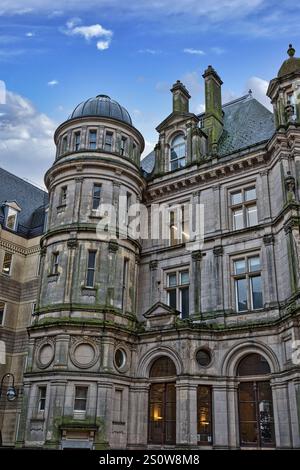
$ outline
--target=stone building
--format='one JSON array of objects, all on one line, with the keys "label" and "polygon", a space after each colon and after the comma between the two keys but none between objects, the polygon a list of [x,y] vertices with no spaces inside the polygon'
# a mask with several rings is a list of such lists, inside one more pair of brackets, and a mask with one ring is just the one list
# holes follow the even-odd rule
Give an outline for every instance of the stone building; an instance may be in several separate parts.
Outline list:
[{"label": "stone building", "polygon": [[[290,45],[287,58],[266,91],[274,108],[273,114],[261,105],[250,93],[222,106],[221,94],[222,80],[210,65],[204,73],[205,91],[205,112],[198,116],[189,111],[189,92],[179,80],[172,87],[173,108],[170,114],[157,128],[159,139],[154,151],[140,162],[145,142],[125,109],[107,96],[99,95],[80,104],[55,133],[56,159],[44,178],[49,194],[49,210],[44,233],[19,234],[9,220],[10,209],[22,214],[22,203],[17,196],[2,196],[4,211],[0,244],[16,258],[16,280],[6,272],[7,260],[2,253],[1,302],[7,304],[4,324],[0,331],[12,338],[5,371],[14,371],[20,391],[17,404],[6,405],[2,430],[4,443],[24,447],[66,448],[70,447],[142,449],[149,448],[235,449],[242,448],[300,448],[300,365],[299,278],[300,118],[300,61]],[[204,215],[204,240],[194,240],[195,209],[202,206]],[[142,202],[140,227],[144,236],[133,236],[131,207]],[[167,220],[155,219],[154,205],[166,208]],[[105,226],[111,206],[115,209],[117,222]],[[34,208],[43,219],[45,200]],[[38,242],[41,246],[39,275],[37,270]],[[30,305],[36,303],[31,321]],[[28,332],[27,345],[25,339],[25,325]]]}]

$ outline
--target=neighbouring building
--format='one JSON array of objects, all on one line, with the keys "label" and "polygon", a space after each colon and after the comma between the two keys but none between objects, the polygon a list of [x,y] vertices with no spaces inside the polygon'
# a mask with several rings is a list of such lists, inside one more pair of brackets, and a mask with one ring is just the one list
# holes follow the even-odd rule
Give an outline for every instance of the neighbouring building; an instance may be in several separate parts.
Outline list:
[{"label": "neighbouring building", "polygon": [[[0,405],[3,444],[21,447],[123,449],[167,448],[231,449],[248,448],[300,449],[300,63],[291,45],[287,57],[267,91],[275,112],[270,112],[249,93],[229,103],[222,104],[221,94],[222,80],[210,65],[205,71],[205,112],[197,116],[189,111],[189,92],[179,80],[171,88],[173,103],[171,114],[157,127],[159,138],[154,150],[140,162],[145,142],[124,107],[104,94],[80,103],[55,132],[56,159],[44,178],[49,195],[2,170],[0,174],[1,231],[0,236],[0,337],[7,345],[7,362],[0,366],[0,378],[9,371],[15,375],[18,398],[9,403],[3,392]],[[155,236],[136,238],[132,232],[132,206],[143,203],[141,227],[156,228]],[[202,244],[194,243],[194,214],[199,205],[204,208],[204,239]],[[109,230],[99,231],[111,206],[117,211],[116,238]],[[168,223],[155,222],[153,204],[165,206]],[[125,218],[120,208],[119,200],[125,201]]]}]

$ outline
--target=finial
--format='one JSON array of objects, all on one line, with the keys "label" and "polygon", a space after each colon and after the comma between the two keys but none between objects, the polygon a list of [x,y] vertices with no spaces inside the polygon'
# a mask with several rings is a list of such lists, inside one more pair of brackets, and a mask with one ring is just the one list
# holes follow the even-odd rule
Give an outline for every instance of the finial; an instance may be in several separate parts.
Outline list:
[{"label": "finial", "polygon": [[291,57],[293,57],[295,54],[295,50],[292,45],[293,44],[289,44],[289,49],[288,47],[287,54]]},{"label": "finial", "polygon": [[252,95],[252,90],[250,89],[249,88],[248,93],[251,97]]}]

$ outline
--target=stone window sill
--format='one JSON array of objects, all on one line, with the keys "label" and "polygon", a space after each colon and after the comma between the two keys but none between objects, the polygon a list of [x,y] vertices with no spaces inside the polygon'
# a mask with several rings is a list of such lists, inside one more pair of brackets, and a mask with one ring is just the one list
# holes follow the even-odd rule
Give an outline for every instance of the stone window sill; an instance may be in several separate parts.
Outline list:
[{"label": "stone window sill", "polygon": [[59,276],[59,273],[52,273],[48,274],[48,282],[56,282]]},{"label": "stone window sill", "polygon": [[95,296],[96,294],[96,288],[94,287],[85,286],[81,286],[81,289],[82,295]]},{"label": "stone window sill", "polygon": [[60,204],[62,205],[58,205],[57,208],[56,206],[57,212],[61,212],[65,211],[66,207],[66,204]]}]

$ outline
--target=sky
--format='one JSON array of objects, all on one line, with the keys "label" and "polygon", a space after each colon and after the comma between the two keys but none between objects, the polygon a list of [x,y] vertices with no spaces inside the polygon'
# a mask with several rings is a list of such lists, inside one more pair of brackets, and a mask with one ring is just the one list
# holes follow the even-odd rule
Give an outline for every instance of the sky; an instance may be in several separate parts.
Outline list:
[{"label": "sky", "polygon": [[243,95],[251,88],[254,97],[271,109],[269,101],[265,95],[269,80],[275,77],[282,62],[287,58],[286,51],[290,42],[300,52],[300,4],[287,0],[128,0],[0,0],[0,167],[43,187],[43,175],[53,162],[55,153],[53,135],[55,128],[66,119],[79,102],[100,94],[106,94],[120,103],[129,111],[134,124],[142,133],[146,142],[145,156],[154,146],[158,137],[155,127],[171,112],[172,99],[170,89],[173,83],[180,78],[191,93],[190,108],[193,113],[203,112],[204,106],[204,85],[202,74],[208,65],[212,65],[223,79],[222,100],[226,102]]}]

